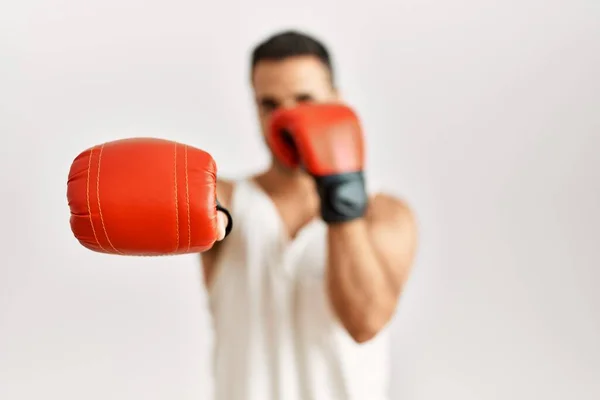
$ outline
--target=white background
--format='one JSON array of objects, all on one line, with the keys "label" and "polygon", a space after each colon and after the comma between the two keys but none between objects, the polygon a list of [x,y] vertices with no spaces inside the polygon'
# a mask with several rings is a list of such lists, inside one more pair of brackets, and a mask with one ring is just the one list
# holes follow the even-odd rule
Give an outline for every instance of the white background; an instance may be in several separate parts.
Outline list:
[{"label": "white background", "polygon": [[300,28],[319,36],[332,48],[344,96],[361,113],[368,136],[369,172],[412,204],[420,220],[421,244],[417,265],[394,322],[393,400],[600,399],[600,114],[600,2],[596,0],[463,0],[279,1],[3,0],[0,12],[0,170],[2,195],[0,199],[0,399],[205,399],[210,392],[210,328],[197,257],[137,259],[98,255],[81,247],[70,234],[65,182],[71,161],[81,150],[100,142],[131,136],[159,136],[211,150],[225,176],[240,176],[263,168],[267,160],[258,131],[248,83],[249,50],[256,42],[282,28]]}]

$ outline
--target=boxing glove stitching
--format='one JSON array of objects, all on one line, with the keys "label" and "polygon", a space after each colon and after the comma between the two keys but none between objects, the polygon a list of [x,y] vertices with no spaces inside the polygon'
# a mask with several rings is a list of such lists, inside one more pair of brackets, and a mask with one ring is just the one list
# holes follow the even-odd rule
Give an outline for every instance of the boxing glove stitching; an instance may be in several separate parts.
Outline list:
[{"label": "boxing glove stitching", "polygon": [[178,202],[177,179],[177,143],[174,143],[174,183],[175,208],[176,238],[176,246],[173,252],[174,253],[178,251],[179,247],[180,236],[179,231],[179,217]]},{"label": "boxing glove stitching", "polygon": [[88,161],[87,177],[86,186],[86,190],[87,206],[90,223],[94,237],[98,246],[104,251],[106,250],[100,243],[95,229],[92,216],[90,204],[90,189],[89,191],[90,183],[91,166],[93,155],[94,146],[90,150]]},{"label": "boxing glove stitching", "polygon": [[98,160],[98,168],[96,185],[97,197],[98,208],[101,222],[105,236],[109,244],[116,253],[123,254],[115,248],[110,239],[108,235],[102,212],[100,198],[100,181],[101,161],[104,148],[104,143],[100,149]]},{"label": "boxing glove stitching", "polygon": [[189,187],[188,164],[188,146],[184,144],[184,150],[185,172],[186,195],[187,209],[188,235],[188,242],[187,251],[189,252],[191,245],[191,219],[190,208]]}]

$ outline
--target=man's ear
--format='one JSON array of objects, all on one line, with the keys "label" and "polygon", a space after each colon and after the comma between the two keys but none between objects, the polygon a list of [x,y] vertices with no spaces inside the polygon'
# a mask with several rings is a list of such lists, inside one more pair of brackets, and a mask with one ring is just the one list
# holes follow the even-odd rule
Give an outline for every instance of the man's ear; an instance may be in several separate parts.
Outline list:
[{"label": "man's ear", "polygon": [[342,95],[340,91],[337,87],[334,87],[333,90],[333,101],[338,104],[343,102],[342,99]]}]

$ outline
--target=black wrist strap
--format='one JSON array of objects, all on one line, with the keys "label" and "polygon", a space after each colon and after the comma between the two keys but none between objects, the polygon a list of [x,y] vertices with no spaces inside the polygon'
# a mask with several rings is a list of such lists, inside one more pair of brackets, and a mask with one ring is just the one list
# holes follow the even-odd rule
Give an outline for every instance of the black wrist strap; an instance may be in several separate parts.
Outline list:
[{"label": "black wrist strap", "polygon": [[347,222],[364,216],[368,202],[368,198],[365,188],[365,179],[362,171],[358,171],[320,177],[315,178],[321,200],[321,213],[323,220],[327,223],[336,223]]},{"label": "black wrist strap", "polygon": [[227,209],[223,207],[218,200],[216,200],[217,206],[217,211],[220,211],[226,214],[228,220],[225,232],[225,237],[227,237],[231,231],[233,225],[233,221],[232,217],[230,213]]}]

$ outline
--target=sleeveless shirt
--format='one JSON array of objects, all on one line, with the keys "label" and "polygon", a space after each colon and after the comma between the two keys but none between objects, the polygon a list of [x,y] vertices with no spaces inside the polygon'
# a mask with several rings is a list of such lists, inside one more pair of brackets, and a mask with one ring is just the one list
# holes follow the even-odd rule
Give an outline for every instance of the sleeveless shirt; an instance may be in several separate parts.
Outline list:
[{"label": "sleeveless shirt", "polygon": [[289,239],[286,229],[275,205],[264,191],[251,180],[239,180],[234,186],[230,209],[234,222],[234,229],[223,243],[216,261],[214,278],[209,288],[209,302],[214,328],[214,348],[215,400],[387,400],[389,379],[389,333],[386,328],[370,341],[359,345],[352,339],[335,316],[326,293],[324,274],[326,266],[327,224],[317,219],[305,226],[294,239]]}]

